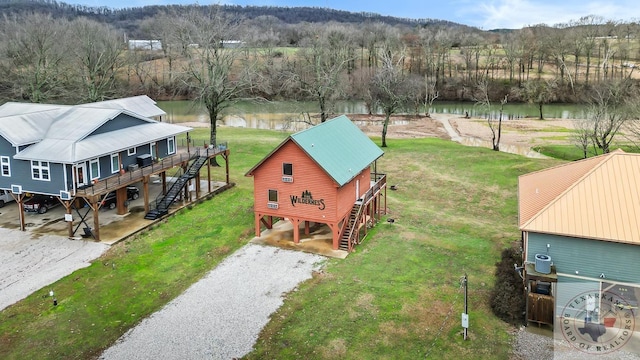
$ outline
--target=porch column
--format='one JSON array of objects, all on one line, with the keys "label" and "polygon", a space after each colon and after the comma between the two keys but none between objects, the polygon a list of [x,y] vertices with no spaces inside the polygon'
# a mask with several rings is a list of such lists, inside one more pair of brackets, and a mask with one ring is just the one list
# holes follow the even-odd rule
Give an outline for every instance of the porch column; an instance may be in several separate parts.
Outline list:
[{"label": "porch column", "polygon": [[341,230],[337,224],[338,223],[330,223],[332,224],[327,223],[327,224],[330,228],[332,231],[332,246],[333,250],[338,250],[339,248],[339,238]]},{"label": "porch column", "polygon": [[228,150],[226,150],[223,157],[224,157],[225,161],[226,173],[226,182],[227,186],[230,182],[229,171],[229,157],[230,151]]},{"label": "porch column", "polygon": [[309,235],[310,233],[310,222],[305,220],[304,222],[305,228],[305,235]]},{"label": "porch column", "polygon": [[149,212],[150,211],[149,202],[149,179],[150,179],[149,175],[145,176],[144,176],[142,180],[143,188],[144,206],[144,210],[145,214]]},{"label": "porch column", "polygon": [[[73,225],[73,221],[67,221],[68,235],[70,239],[74,237]],[[64,201],[63,203],[65,207],[66,214],[71,215],[72,215],[72,208],[71,206],[72,202],[70,201]],[[77,200],[74,198],[73,203]]]},{"label": "porch column", "polygon": [[256,237],[260,237],[261,233],[261,221],[262,215],[256,212],[255,215],[255,235]]},{"label": "porch column", "polygon": [[99,207],[97,201],[96,203],[94,198],[91,206],[93,210],[94,229],[93,230],[94,237],[96,241],[100,241],[100,237],[99,230],[100,226],[99,217]]},{"label": "porch column", "polygon": [[209,195],[212,191],[211,178],[211,165],[209,159],[207,159],[207,170],[208,188],[208,193]]},{"label": "porch column", "polygon": [[200,184],[201,180],[200,173],[199,170],[196,174],[195,181],[195,198],[198,199],[200,198],[200,194],[201,188]]},{"label": "porch column", "polygon": [[298,244],[300,240],[300,230],[299,232],[300,219],[295,218],[293,218],[289,220],[292,222],[293,226],[293,239],[295,244]]}]

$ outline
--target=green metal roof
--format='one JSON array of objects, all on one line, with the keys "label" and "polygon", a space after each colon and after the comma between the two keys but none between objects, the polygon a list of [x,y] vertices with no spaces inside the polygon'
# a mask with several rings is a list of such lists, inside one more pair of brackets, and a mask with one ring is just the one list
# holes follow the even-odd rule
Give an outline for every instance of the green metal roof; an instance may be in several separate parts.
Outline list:
[{"label": "green metal roof", "polygon": [[289,137],[305,152],[341,187],[346,184],[368,166],[383,155],[383,151],[372,141],[346,116],[343,115],[292,135]]}]

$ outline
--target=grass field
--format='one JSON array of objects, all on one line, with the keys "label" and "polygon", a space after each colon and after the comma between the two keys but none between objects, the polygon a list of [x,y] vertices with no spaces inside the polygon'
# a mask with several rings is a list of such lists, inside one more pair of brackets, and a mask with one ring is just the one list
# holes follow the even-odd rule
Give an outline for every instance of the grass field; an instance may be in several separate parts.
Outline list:
[{"label": "grass field", "polygon": [[[330,259],[325,269],[288,296],[283,306],[263,331],[250,359],[331,359],[336,358],[365,359],[466,358],[507,359],[510,354],[511,328],[493,316],[488,306],[488,298],[493,282],[494,263],[499,260],[500,250],[518,240],[516,187],[518,175],[557,164],[556,160],[535,160],[435,139],[388,139],[388,145],[377,169],[388,174],[389,184],[395,184],[399,190],[388,192],[388,216],[395,219],[394,225],[382,221],[345,260]],[[220,128],[219,141],[229,141],[231,180],[237,184],[233,189],[180,213],[141,235],[116,245],[90,267],[78,271],[54,284],[60,305],[51,307],[47,288],[0,312],[0,359],[83,359],[95,357],[128,329],[175,297],[253,236],[252,179],[243,175],[288,134],[272,131]],[[469,278],[470,339],[462,341],[460,322],[463,301],[459,278],[466,273]],[[208,129],[198,129],[191,134],[194,139],[207,138]]]}]

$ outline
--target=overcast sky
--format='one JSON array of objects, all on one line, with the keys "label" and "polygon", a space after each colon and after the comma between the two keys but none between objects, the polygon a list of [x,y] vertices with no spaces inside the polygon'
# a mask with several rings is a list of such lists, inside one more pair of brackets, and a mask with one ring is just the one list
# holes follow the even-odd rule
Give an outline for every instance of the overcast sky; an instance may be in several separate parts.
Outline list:
[{"label": "overcast sky", "polygon": [[212,4],[226,4],[264,6],[284,6],[291,7],[306,6],[323,7],[356,12],[370,12],[386,15],[418,19],[427,18],[446,20],[477,27],[486,30],[498,28],[521,28],[528,25],[543,24],[552,25],[578,19],[588,15],[600,15],[606,20],[622,21],[640,20],[640,7],[637,0],[436,0],[322,0],[214,0],[210,1],[178,0],[62,0],[62,2],[92,6],[105,6],[115,8],[136,7],[148,5],[193,4],[207,5]]}]

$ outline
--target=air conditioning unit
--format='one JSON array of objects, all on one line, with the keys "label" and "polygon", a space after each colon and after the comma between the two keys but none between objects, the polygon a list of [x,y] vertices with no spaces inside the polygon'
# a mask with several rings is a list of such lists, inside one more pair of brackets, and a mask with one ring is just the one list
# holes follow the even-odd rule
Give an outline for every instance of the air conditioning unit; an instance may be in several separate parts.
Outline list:
[{"label": "air conditioning unit", "polygon": [[268,203],[267,206],[270,209],[278,209],[278,204],[276,203]]},{"label": "air conditioning unit", "polygon": [[289,183],[293,183],[293,177],[289,176],[283,176],[282,179],[283,182]]},{"label": "air conditioning unit", "polygon": [[11,185],[11,191],[15,194],[22,194],[22,186],[20,185]]},{"label": "air conditioning unit", "polygon": [[71,200],[71,196],[70,192],[61,190],[60,193],[60,199],[63,200]]},{"label": "air conditioning unit", "polygon": [[535,263],[534,267],[535,271],[544,274],[550,274],[551,272],[551,257],[547,255],[543,254],[536,254],[535,257]]}]

